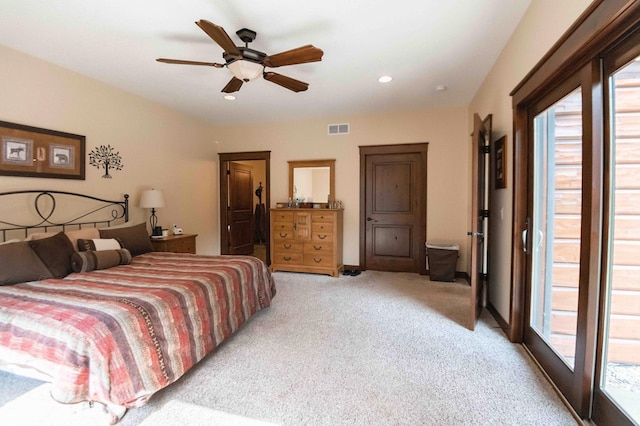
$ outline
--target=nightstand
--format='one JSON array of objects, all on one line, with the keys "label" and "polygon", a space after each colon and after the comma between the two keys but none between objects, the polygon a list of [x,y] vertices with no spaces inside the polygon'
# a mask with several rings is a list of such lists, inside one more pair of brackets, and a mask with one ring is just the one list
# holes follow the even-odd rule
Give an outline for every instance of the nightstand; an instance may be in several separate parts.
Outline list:
[{"label": "nightstand", "polygon": [[161,238],[151,238],[151,243],[153,247],[154,251],[163,252],[188,253],[196,254],[196,240],[197,234],[182,234],[180,235],[173,235]]}]

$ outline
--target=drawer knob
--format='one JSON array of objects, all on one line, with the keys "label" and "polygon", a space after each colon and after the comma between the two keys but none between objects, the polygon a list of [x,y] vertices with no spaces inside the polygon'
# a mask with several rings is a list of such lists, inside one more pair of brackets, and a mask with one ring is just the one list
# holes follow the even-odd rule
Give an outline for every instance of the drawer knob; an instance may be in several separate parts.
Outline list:
[{"label": "drawer knob", "polygon": [[289,249],[293,246],[290,244],[285,244],[284,247],[285,249]]},{"label": "drawer knob", "polygon": [[313,246],[315,250],[321,250],[322,248],[322,246],[317,246],[315,245]]},{"label": "drawer knob", "polygon": [[282,260],[286,261],[290,261],[292,258],[288,256],[286,256],[282,258],[284,259]]},{"label": "drawer knob", "polygon": [[322,235],[318,234],[318,238],[320,239],[324,239],[328,236],[325,234],[326,235]]},{"label": "drawer knob", "polygon": [[288,234],[289,233],[286,233],[282,234],[284,233],[279,233],[280,237],[282,238],[286,238]]},{"label": "drawer knob", "polygon": [[315,263],[320,263],[322,260],[322,258],[315,258],[313,259]]}]

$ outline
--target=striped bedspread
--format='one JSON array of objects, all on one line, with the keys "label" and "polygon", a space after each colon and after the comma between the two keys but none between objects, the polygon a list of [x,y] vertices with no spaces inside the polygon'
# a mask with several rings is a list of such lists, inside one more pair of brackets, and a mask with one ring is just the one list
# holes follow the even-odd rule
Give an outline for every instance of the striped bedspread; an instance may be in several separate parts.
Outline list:
[{"label": "striped bedspread", "polygon": [[264,263],[251,256],[204,256],[168,253],[148,253],[134,258],[132,263],[103,270],[72,274],[63,279],[51,279],[0,287],[0,362],[34,369],[51,377],[53,398],[60,402],[71,403],[89,400],[129,407],[141,406],[157,391],[175,381],[257,312],[270,305],[276,290],[271,275]]}]

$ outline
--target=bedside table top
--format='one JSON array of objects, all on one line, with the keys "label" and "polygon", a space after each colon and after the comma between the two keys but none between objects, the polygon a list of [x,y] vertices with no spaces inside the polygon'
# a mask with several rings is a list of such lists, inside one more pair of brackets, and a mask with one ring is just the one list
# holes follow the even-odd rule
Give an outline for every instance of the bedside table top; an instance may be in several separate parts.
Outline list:
[{"label": "bedside table top", "polygon": [[170,235],[166,237],[156,238],[154,238],[150,237],[151,241],[162,241],[179,240],[177,239],[196,237],[199,235],[197,234],[188,234],[184,233],[186,234]]}]

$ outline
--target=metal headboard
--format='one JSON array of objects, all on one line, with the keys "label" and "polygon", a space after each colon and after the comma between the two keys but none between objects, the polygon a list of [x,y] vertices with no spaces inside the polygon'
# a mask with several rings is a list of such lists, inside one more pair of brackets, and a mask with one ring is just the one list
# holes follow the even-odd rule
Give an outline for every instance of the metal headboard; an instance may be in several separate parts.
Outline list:
[{"label": "metal headboard", "polygon": [[[80,229],[84,227],[110,226],[117,221],[129,221],[129,195],[125,194],[122,200],[113,201],[76,193],[51,190],[24,190],[0,193],[0,215],[4,213],[3,210],[18,206],[13,216],[19,216],[19,220],[0,217],[0,242],[7,241],[7,237],[26,238],[31,231],[45,232],[52,229],[56,229],[64,231],[68,229]],[[74,206],[79,200],[84,203],[83,199],[89,200],[80,212],[66,212],[62,213],[69,216],[58,220],[56,216],[58,203],[67,200],[74,200]],[[29,203],[33,204],[33,211],[26,211],[31,209]]]}]

